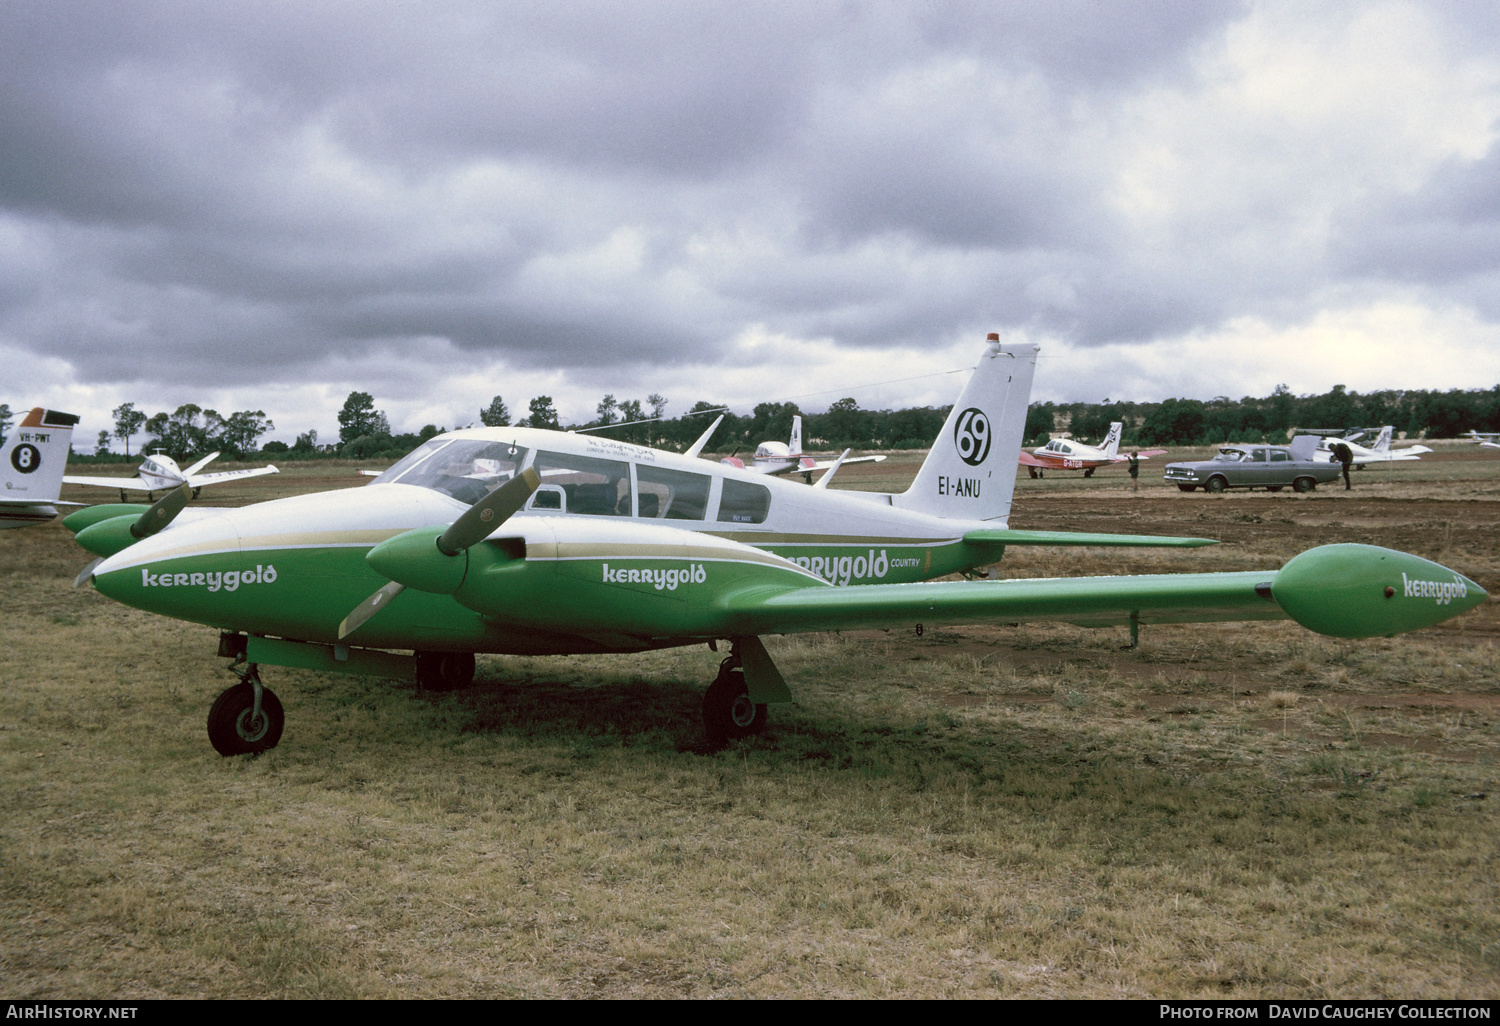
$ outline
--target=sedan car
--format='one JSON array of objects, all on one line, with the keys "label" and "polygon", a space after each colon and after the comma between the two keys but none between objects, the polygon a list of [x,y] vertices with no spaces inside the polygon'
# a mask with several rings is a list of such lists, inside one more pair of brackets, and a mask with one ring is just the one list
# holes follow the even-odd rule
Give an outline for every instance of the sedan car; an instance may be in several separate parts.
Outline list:
[{"label": "sedan car", "polygon": [[1336,480],[1342,471],[1339,464],[1313,460],[1312,455],[1317,442],[1311,435],[1295,439],[1292,446],[1248,445],[1223,446],[1212,460],[1170,463],[1165,469],[1164,480],[1175,484],[1183,491],[1193,491],[1200,487],[1209,492],[1221,492],[1231,488],[1265,488],[1270,491],[1279,491],[1288,485],[1298,492],[1312,491],[1317,484]]}]

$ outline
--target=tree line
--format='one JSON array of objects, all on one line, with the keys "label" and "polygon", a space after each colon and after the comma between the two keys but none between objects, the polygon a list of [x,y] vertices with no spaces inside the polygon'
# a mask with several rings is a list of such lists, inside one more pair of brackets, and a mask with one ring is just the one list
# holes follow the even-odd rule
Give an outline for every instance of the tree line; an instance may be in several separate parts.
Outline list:
[{"label": "tree line", "polygon": [[[1103,439],[1112,421],[1124,423],[1123,445],[1190,446],[1232,442],[1285,441],[1291,428],[1340,428],[1391,424],[1409,436],[1456,437],[1472,430],[1500,433],[1500,385],[1484,390],[1384,390],[1361,394],[1337,385],[1324,394],[1296,396],[1281,384],[1268,397],[1171,398],[1161,402],[1032,403],[1028,411],[1024,444],[1039,445],[1058,432],[1093,443]],[[705,451],[723,454],[750,452],[762,441],[789,439],[793,416],[803,416],[803,446],[813,450],[928,448],[952,407],[921,407],[898,410],[865,410],[851,396],[837,400],[823,413],[805,413],[794,403],[761,403],[747,416],[701,400],[678,417],[666,418],[667,399],[657,393],[638,400],[606,394],[589,421],[565,426],[639,444],[682,451],[694,442],[717,416],[724,415]],[[114,431],[100,430],[93,458],[99,461],[129,460],[133,438],[142,437],[137,453],[161,449],[178,459],[199,458],[217,449],[230,459],[272,453],[282,459],[395,459],[448,428],[430,424],[415,433],[394,434],[370,392],[350,392],[338,415],[339,439],[320,441],[315,429],[299,434],[294,443],[258,440],[275,426],[263,411],[237,411],[226,416],[190,403],[149,416],[129,402],[113,409]],[[525,416],[513,421],[510,408],[499,394],[477,413],[478,424],[563,429],[551,396],[532,397]],[[15,418],[8,404],[0,404],[0,439]],[[111,438],[124,444],[124,456],[111,452]]]}]

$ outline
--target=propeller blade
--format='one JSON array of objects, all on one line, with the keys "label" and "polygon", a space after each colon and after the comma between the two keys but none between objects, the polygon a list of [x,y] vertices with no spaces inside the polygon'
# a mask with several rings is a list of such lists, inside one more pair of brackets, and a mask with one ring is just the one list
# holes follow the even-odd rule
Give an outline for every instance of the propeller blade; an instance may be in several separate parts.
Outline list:
[{"label": "propeller blade", "polygon": [[437,540],[437,548],[446,555],[454,556],[485,538],[522,507],[542,481],[534,468],[527,468],[521,474],[495,489],[463,513]]},{"label": "propeller blade", "polygon": [[191,497],[191,489],[186,483],[171,490],[159,500],[154,503],[130,528],[131,533],[139,540],[155,534],[172,522],[185,506]]},{"label": "propeller blade", "polygon": [[356,607],[339,625],[338,636],[341,640],[359,628],[405,589],[405,586],[396,582],[389,582]]},{"label": "propeller blade", "polygon": [[73,589],[81,586],[90,579],[96,567],[103,562],[104,557],[97,557],[89,563],[86,566],[75,578],[72,585]]}]

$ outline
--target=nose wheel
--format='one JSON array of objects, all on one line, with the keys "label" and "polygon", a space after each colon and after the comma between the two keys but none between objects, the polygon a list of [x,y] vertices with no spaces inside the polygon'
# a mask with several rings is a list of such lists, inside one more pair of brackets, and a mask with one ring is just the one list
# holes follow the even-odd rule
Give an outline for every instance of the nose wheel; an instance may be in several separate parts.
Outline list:
[{"label": "nose wheel", "polygon": [[284,728],[284,710],[277,696],[260,682],[256,665],[251,663],[240,682],[223,691],[211,707],[207,722],[208,734],[213,747],[223,756],[259,753],[277,746]]},{"label": "nose wheel", "polygon": [[732,656],[722,661],[718,675],[705,694],[703,702],[703,717],[706,734],[712,744],[719,745],[733,739],[743,738],[761,732],[767,723],[767,705],[753,703],[750,699],[743,671],[736,656]]}]

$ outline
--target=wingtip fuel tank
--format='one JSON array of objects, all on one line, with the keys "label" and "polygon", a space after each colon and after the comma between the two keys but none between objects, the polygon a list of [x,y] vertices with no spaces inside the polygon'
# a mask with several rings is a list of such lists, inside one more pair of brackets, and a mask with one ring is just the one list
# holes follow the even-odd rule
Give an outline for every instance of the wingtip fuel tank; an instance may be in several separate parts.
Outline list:
[{"label": "wingtip fuel tank", "polygon": [[1288,615],[1306,628],[1329,636],[1354,639],[1393,635],[1437,624],[1471,609],[1488,599],[1484,589],[1467,577],[1430,560],[1410,554],[1371,545],[1346,543],[1320,546],[1295,556],[1280,570],[1272,584],[1272,597]]}]

